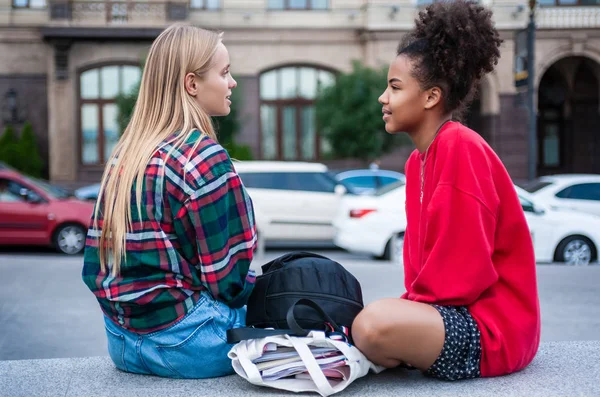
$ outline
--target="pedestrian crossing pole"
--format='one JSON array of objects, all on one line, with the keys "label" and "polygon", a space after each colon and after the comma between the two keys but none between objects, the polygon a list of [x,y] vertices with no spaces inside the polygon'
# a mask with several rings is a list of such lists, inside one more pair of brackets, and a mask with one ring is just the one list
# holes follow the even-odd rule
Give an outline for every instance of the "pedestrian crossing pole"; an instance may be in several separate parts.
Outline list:
[{"label": "pedestrian crossing pole", "polygon": [[528,146],[528,178],[531,182],[536,176],[537,160],[537,115],[535,103],[535,36],[536,32],[535,19],[535,14],[536,0],[529,0],[529,22],[527,32],[527,102],[529,117]]}]

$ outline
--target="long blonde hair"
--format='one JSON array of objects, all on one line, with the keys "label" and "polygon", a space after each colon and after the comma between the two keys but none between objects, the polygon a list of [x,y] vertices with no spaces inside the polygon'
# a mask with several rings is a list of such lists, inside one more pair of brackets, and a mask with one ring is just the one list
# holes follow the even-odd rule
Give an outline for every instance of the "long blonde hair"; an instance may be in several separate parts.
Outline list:
[{"label": "long blonde hair", "polygon": [[156,150],[170,144],[170,152],[185,143],[196,129],[216,140],[212,119],[187,92],[184,83],[187,73],[193,73],[202,79],[213,64],[214,55],[221,40],[222,34],[183,24],[175,24],[163,31],[152,44],[144,68],[137,101],[130,121],[109,159],[103,174],[94,219],[94,229],[98,232],[98,221],[101,204],[103,222],[98,245],[101,269],[105,272],[110,268],[113,277],[120,273],[121,262],[125,255],[127,233],[133,229],[131,203],[132,188],[135,182],[137,211],[141,220],[142,190],[146,168]]}]

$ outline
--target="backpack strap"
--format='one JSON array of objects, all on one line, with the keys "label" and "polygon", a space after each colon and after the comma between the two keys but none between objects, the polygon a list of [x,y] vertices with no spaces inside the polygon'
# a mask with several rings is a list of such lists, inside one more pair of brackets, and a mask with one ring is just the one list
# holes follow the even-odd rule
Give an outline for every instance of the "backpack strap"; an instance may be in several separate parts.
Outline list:
[{"label": "backpack strap", "polygon": [[324,323],[328,323],[335,333],[336,332],[347,335],[343,328],[337,325],[333,319],[315,302],[309,299],[303,298],[293,303],[288,310],[286,318],[289,329],[264,329],[251,327],[237,328],[227,330],[227,343],[234,344],[243,340],[264,338],[271,336],[283,335],[306,336],[311,331],[301,327],[295,317],[294,311],[297,306],[307,306],[317,311]]},{"label": "backpack strap", "polygon": [[294,304],[292,304],[288,310],[286,318],[288,326],[293,332],[294,335],[305,336],[310,332],[310,330],[306,330],[301,327],[298,323],[295,317],[294,311],[297,306],[306,306],[311,308],[315,310],[320,316],[324,323],[329,323],[334,332],[338,332],[344,334],[343,330],[322,308],[322,307],[312,300],[305,298],[297,300]]}]

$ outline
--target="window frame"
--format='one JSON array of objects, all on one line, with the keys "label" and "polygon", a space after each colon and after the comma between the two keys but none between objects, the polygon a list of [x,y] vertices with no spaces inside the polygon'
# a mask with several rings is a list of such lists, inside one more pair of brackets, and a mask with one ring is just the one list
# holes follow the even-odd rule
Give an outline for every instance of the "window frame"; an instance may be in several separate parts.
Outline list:
[{"label": "window frame", "polygon": [[200,7],[194,7],[192,6],[192,2],[191,0],[188,2],[189,6],[189,10],[192,11],[196,11],[200,10],[205,11],[219,11],[223,9],[222,0],[219,0],[219,4],[218,7],[214,8],[209,8],[207,5],[208,0],[202,0],[204,6]]},{"label": "window frame", "polygon": [[553,4],[548,4],[538,3],[539,8],[540,7],[595,7],[600,5],[600,3],[598,4],[581,4],[583,0],[576,0],[576,4],[560,4],[560,0],[554,0]]},{"label": "window frame", "polygon": [[267,0],[267,11],[327,11],[331,10],[331,0],[326,0],[327,4],[325,8],[313,8],[312,4],[313,0],[306,0],[306,7],[302,8],[294,8],[290,7],[290,2],[293,0],[281,0],[284,2],[284,6],[281,8],[273,8],[269,6],[269,1]]},{"label": "window frame", "polygon": [[23,0],[27,3],[25,4],[27,5],[21,6],[15,4],[15,0],[11,0],[11,8],[17,10],[23,9],[24,10],[44,10],[48,9],[48,0],[44,0],[45,5],[37,7],[32,7],[31,4],[31,0]]},{"label": "window frame", "polygon": [[[268,160],[283,161],[317,161],[322,159],[321,148],[321,136],[315,125],[315,156],[311,159],[304,159],[302,156],[302,109],[315,105],[316,99],[309,99],[296,95],[296,97],[287,99],[263,99],[261,95],[261,77],[267,73],[287,68],[295,68],[293,69],[308,68],[313,69],[317,72],[321,71],[330,72],[336,80],[339,72],[330,67],[308,63],[294,63],[290,64],[281,64],[261,71],[258,75],[258,92],[259,114],[258,118],[259,132],[259,149],[258,151],[259,159],[265,159],[263,151],[263,124],[261,114],[261,110],[263,105],[275,106],[275,126],[276,148],[277,153],[276,157]],[[295,128],[296,136],[296,155],[294,159],[285,159],[284,155],[283,132],[283,109],[286,107],[293,107],[296,112]],[[278,78],[277,83],[277,90],[278,92],[280,82]],[[297,81],[298,86],[301,81]]]},{"label": "window frame", "polygon": [[[112,61],[96,63],[77,69],[76,89],[77,91],[76,112],[78,156],[78,163],[80,167],[88,169],[103,169],[105,165],[104,156],[104,120],[102,109],[105,105],[116,103],[115,99],[105,99],[101,98],[101,91],[102,87],[101,74],[100,70],[105,67],[116,66],[116,67],[133,66],[138,67],[140,71],[140,79],[143,71],[139,61],[124,60],[122,61]],[[98,136],[97,144],[99,148],[97,163],[83,163],[83,139],[82,116],[82,106],[85,104],[92,104],[97,105],[99,110],[98,115]],[[100,76],[98,84],[99,91],[98,98],[94,99],[83,99],[81,93],[81,79],[82,73],[97,69]]]}]

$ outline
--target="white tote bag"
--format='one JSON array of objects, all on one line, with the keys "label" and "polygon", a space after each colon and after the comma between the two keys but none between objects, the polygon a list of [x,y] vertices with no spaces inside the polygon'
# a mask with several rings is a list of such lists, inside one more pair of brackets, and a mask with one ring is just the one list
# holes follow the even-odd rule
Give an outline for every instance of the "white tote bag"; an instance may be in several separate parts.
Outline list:
[{"label": "white tote bag", "polygon": [[[244,340],[235,345],[229,353],[235,372],[254,385],[265,386],[295,392],[316,392],[323,396],[328,396],[343,390],[355,380],[366,375],[370,370],[376,373],[382,372],[385,368],[373,364],[354,346],[342,341],[336,340],[326,337],[325,333],[320,331],[312,331],[305,337],[300,337],[285,335],[272,336],[264,338]],[[301,377],[291,377],[272,380],[265,376],[253,362],[263,356],[267,344],[295,350],[309,373]],[[345,357],[347,366],[344,379],[336,380],[328,380],[312,352],[311,348],[331,348],[339,350]]]}]

